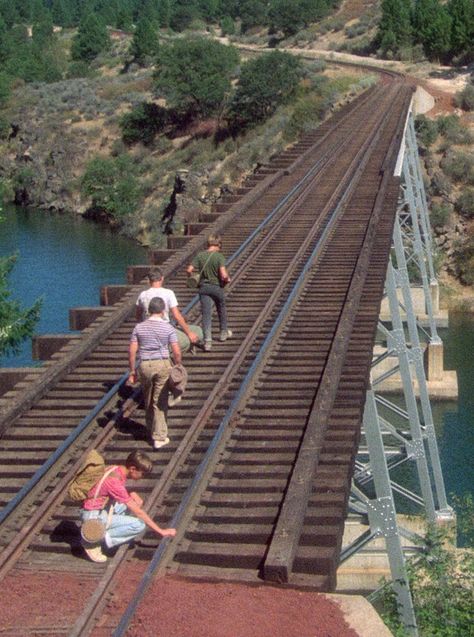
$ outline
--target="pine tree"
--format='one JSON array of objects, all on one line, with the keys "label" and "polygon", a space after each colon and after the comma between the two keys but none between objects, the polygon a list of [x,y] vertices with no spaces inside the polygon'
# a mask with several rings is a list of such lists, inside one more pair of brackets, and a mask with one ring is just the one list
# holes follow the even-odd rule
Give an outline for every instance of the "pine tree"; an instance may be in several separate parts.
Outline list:
[{"label": "pine tree", "polygon": [[474,2],[471,0],[450,0],[447,6],[448,12],[451,18],[451,51],[454,56],[467,55],[469,61],[474,60]]},{"label": "pine tree", "polygon": [[18,302],[10,299],[10,293],[8,289],[8,277],[15,263],[17,257],[13,254],[12,256],[0,258],[0,356],[18,354],[21,343],[26,339],[32,336],[39,317],[42,301],[38,299],[30,309],[22,310]]},{"label": "pine tree", "polygon": [[403,47],[408,46],[411,42],[410,0],[382,0],[381,8],[382,12],[377,38],[378,44],[384,53],[392,52],[394,55]]},{"label": "pine tree", "polygon": [[73,4],[73,0],[53,0],[51,6],[51,11],[54,24],[68,28],[76,25],[76,12]]},{"label": "pine tree", "polygon": [[47,12],[40,16],[38,22],[33,23],[32,34],[32,40],[35,47],[39,49],[44,49],[50,46],[52,41],[54,38],[54,34],[52,17],[50,13]]},{"label": "pine tree", "polygon": [[450,50],[451,28],[451,19],[445,7],[440,4],[438,0],[417,0],[415,6],[413,17],[414,29],[417,39],[422,45],[426,56],[431,60],[444,60],[448,55]]},{"label": "pine tree", "polygon": [[136,63],[141,64],[145,63],[145,58],[155,56],[158,52],[158,35],[152,24],[146,17],[139,20],[136,27],[130,47],[130,53]]},{"label": "pine tree", "polygon": [[71,56],[73,60],[81,60],[90,62],[93,59],[100,53],[105,50],[110,46],[110,41],[106,27],[103,22],[96,17],[93,13],[89,13],[81,20],[78,31],[72,42],[71,51]]}]

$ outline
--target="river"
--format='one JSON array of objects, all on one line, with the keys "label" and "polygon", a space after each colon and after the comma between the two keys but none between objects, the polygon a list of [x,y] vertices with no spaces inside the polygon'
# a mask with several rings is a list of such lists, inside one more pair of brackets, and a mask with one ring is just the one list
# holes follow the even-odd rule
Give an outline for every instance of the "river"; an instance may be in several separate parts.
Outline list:
[{"label": "river", "polygon": [[[68,311],[71,306],[98,306],[100,285],[125,282],[127,264],[147,263],[146,250],[109,229],[77,217],[10,208],[2,212],[3,221],[0,225],[0,256],[19,251],[19,258],[10,279],[11,296],[29,307],[37,297],[43,297],[44,302],[37,333],[68,333]],[[474,315],[454,314],[450,316],[450,329],[439,331],[445,345],[445,368],[458,370],[459,401],[438,401],[432,403],[432,407],[447,493],[459,495],[474,494],[474,382]],[[38,365],[31,358],[31,343],[25,343],[19,356],[14,358],[0,358],[0,367],[13,366]]]},{"label": "river", "polygon": [[[145,249],[109,228],[84,219],[78,215],[54,214],[5,206],[1,213],[0,230],[0,257],[18,252],[18,259],[9,278],[11,298],[19,301],[23,307],[30,307],[38,297],[44,298],[40,320],[36,330],[38,334],[70,332],[68,312],[72,306],[98,306],[100,302],[100,287],[105,284],[126,283],[126,265],[147,263],[147,253]],[[31,359],[31,340],[22,345],[21,353],[16,358],[0,357],[0,367],[39,365]]]}]

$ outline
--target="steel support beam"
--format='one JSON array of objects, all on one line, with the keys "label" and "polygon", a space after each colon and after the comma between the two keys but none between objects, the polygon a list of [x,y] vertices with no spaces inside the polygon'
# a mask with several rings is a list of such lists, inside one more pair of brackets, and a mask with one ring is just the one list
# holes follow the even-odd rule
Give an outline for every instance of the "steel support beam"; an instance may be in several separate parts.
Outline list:
[{"label": "steel support beam", "polygon": [[[393,251],[387,270],[385,291],[388,301],[390,318],[388,326],[379,322],[379,331],[387,343],[387,352],[374,358],[372,365],[372,386],[367,394],[363,423],[363,435],[357,460],[350,505],[353,511],[368,518],[369,528],[341,552],[341,562],[347,559],[378,536],[385,539],[393,587],[397,597],[402,621],[408,634],[417,635],[416,619],[407,577],[401,536],[414,535],[398,526],[394,493],[398,496],[397,501],[406,501],[420,509],[430,523],[454,519],[454,514],[447,502],[425,373],[420,332],[428,341],[428,345],[442,345],[436,329],[434,307],[437,303],[437,286],[432,257],[432,244],[426,199],[417,149],[413,118],[410,113],[406,123],[404,144],[397,164],[401,170],[402,181],[401,194],[393,234]],[[410,289],[410,273],[422,283],[429,328],[429,334],[418,325]],[[397,404],[384,396],[376,395],[377,385],[395,373],[400,374],[403,396]],[[398,484],[389,473],[405,463],[415,465],[419,493],[414,492],[412,484]],[[419,402],[415,397],[414,384],[419,388]],[[394,363],[389,370],[386,364],[393,357]],[[369,496],[363,491],[369,486],[373,487]],[[378,374],[378,368],[383,362],[386,366]]]}]

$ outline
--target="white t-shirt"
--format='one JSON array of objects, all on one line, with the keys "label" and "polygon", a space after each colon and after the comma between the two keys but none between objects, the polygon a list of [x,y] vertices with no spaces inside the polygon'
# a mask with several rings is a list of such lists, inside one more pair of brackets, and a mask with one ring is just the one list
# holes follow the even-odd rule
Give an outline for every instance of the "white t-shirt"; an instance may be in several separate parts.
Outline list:
[{"label": "white t-shirt", "polygon": [[160,287],[150,287],[150,288],[140,293],[136,303],[137,306],[141,306],[145,314],[145,318],[148,318],[148,307],[152,298],[159,297],[165,302],[165,308],[163,316],[163,320],[169,323],[169,310],[178,306],[176,295],[171,289]]}]

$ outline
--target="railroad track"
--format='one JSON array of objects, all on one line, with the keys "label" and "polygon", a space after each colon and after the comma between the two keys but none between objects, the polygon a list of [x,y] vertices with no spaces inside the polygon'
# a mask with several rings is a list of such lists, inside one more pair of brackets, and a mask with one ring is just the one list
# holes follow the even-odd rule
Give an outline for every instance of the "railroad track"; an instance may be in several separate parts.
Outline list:
[{"label": "railroad track", "polygon": [[[224,230],[224,253],[234,255],[230,268],[234,280],[228,294],[228,308],[234,339],[185,360],[190,379],[185,399],[169,413],[170,445],[157,453],[153,475],[143,484],[148,506],[163,524],[176,523],[180,533],[174,542],[163,541],[152,563],[164,572],[175,572],[190,577],[217,577],[250,582],[277,581],[318,590],[333,589],[337,563],[389,249],[399,183],[391,177],[411,93],[401,82],[366,94],[260,172],[252,190],[242,192],[243,197],[215,220],[213,225]],[[127,553],[124,546],[106,567],[79,560],[77,512],[63,496],[64,486],[89,445],[100,447],[110,463],[120,463],[131,450],[144,447],[144,414],[122,384],[128,340],[133,324],[130,314],[139,286],[135,287],[117,305],[113,317],[102,318],[102,324],[118,322],[90,352],[70,356],[81,360],[71,370],[68,348],[58,356],[61,373],[50,370],[41,390],[17,388],[10,411],[17,419],[4,432],[0,454],[10,461],[11,471],[1,471],[0,493],[5,505],[19,489],[25,490],[33,475],[83,419],[83,428],[36,485],[5,517],[1,529],[0,576],[12,569],[53,569],[85,573],[96,582],[96,590],[74,627],[68,626],[65,634],[88,634]],[[203,240],[204,231],[164,263],[168,286],[174,288],[191,321],[196,310],[181,269]],[[156,539],[145,535],[132,556],[149,561],[156,550]],[[30,394],[21,414],[19,391]]]}]

